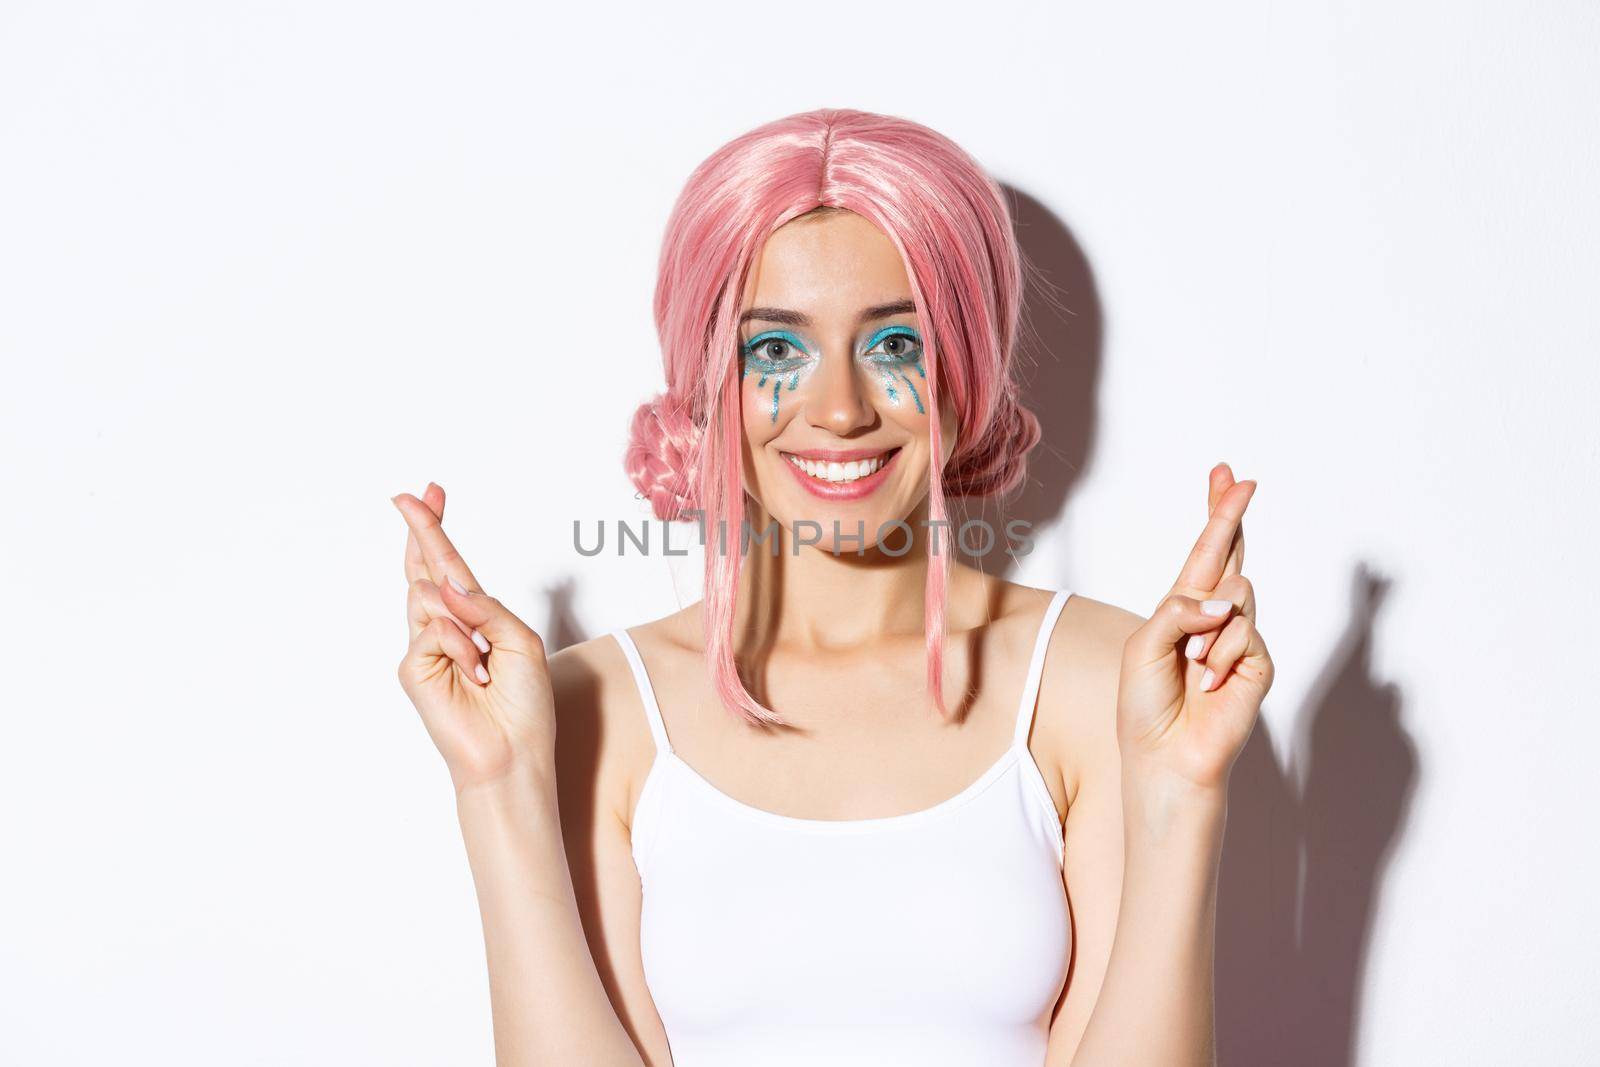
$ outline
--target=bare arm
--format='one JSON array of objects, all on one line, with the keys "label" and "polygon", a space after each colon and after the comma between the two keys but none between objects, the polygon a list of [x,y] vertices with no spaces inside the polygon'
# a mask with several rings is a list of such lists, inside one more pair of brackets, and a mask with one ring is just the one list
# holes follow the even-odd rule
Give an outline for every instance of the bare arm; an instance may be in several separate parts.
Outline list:
[{"label": "bare arm", "polygon": [[667,1036],[645,978],[641,941],[642,884],[632,853],[631,821],[655,746],[628,666],[616,641],[604,637],[559,651],[549,659],[560,724],[556,746],[560,818],[572,885],[584,931],[600,980],[626,1031],[650,1067],[670,1067],[672,1062]]},{"label": "bare arm", "polygon": [[1127,775],[1123,793],[1125,861],[1113,943],[1091,1018],[1069,1062],[1075,1067],[1131,1063],[1158,1063],[1184,1067],[1209,1067],[1214,1061],[1213,959],[1216,877],[1224,813],[1207,795],[1189,793],[1177,786],[1164,798]]},{"label": "bare arm", "polygon": [[561,833],[554,768],[541,768],[458,793],[458,814],[479,900],[486,947],[497,1063],[501,1066],[572,1063],[642,1067],[644,1062],[613,1008],[601,982],[582,927]]},{"label": "bare arm", "polygon": [[[1131,1063],[1202,1067],[1214,1064],[1214,940],[1216,892],[1229,768],[1247,737],[1272,678],[1272,663],[1254,626],[1254,592],[1242,573],[1242,514],[1254,485],[1234,491],[1231,473],[1221,466],[1212,472],[1212,517],[1171,593],[1150,619],[1127,636],[1118,665],[1115,730],[1101,728],[1068,820],[1068,883],[1078,939],[1069,989],[1052,1031],[1048,1063],[1078,1067]],[[1091,697],[1104,708],[1106,693]]]},{"label": "bare arm", "polygon": [[1072,963],[1062,1001],[1052,1023],[1046,1063],[1051,1067],[1066,1067],[1071,1064],[1099,997],[1118,924],[1124,862],[1120,759],[1115,727],[1115,709],[1122,646],[1144,620],[1132,612],[1091,601],[1094,606],[1076,633],[1058,631],[1064,654],[1055,661],[1065,664],[1063,673],[1047,676],[1042,696],[1066,711],[1068,726],[1065,736],[1067,815],[1064,831],[1063,880],[1070,904],[1073,929]]},{"label": "bare arm", "polygon": [[[1125,1036],[1152,1025],[1192,1033],[1195,1048],[1209,1048],[1211,940],[1214,919],[1215,855],[1205,852],[1214,830],[1206,821],[1212,810],[1208,795],[1194,792],[1175,799],[1173,825],[1163,826],[1148,813],[1143,790],[1133,785],[1124,793],[1125,774],[1116,738],[1114,716],[1120,655],[1125,637],[1144,622],[1139,616],[1107,606],[1100,609],[1101,648],[1074,647],[1078,679],[1062,679],[1083,705],[1081,720],[1070,734],[1082,776],[1070,782],[1063,875],[1072,907],[1074,946],[1070,978],[1052,1028],[1046,1063],[1051,1067],[1104,1062],[1089,1045],[1077,1059],[1092,1018],[1096,1034],[1106,1035],[1116,1054],[1138,1063]],[[1118,1010],[1122,985],[1130,985],[1129,1015]],[[1175,1056],[1149,1062],[1191,1063],[1196,1061]],[[1165,1004],[1153,995],[1166,990]]]},{"label": "bare arm", "polygon": [[456,792],[458,816],[477,892],[485,939],[497,1060],[501,1066],[571,1063],[641,1067],[644,1062],[608,999],[585,938],[563,841],[557,790],[555,701],[542,641],[530,628],[482,589],[442,530],[443,491],[430,485],[426,502],[404,493],[394,499],[410,529],[406,554],[411,642],[399,669],[400,680],[447,764]]}]

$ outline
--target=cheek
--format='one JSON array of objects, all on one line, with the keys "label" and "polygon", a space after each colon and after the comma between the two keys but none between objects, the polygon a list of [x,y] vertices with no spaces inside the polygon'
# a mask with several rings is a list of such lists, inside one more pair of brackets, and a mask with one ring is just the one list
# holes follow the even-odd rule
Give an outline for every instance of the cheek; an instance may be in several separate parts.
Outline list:
[{"label": "cheek", "polygon": [[[860,386],[866,399],[887,418],[908,429],[925,433],[929,422],[927,381],[923,362],[896,364],[869,364],[860,369]],[[804,392],[808,375],[805,368],[774,371],[748,367],[741,375],[741,405],[746,432],[751,439],[759,441],[769,439],[794,408]]]},{"label": "cheek", "polygon": [[798,369],[774,372],[751,368],[744,371],[741,383],[741,403],[746,429],[754,438],[769,434],[792,407],[801,387],[802,371]]},{"label": "cheek", "polygon": [[864,383],[871,401],[886,421],[890,421],[913,437],[926,440],[930,430],[929,391],[923,364],[919,362],[899,364],[888,363],[867,365],[864,369]]},{"label": "cheek", "polygon": [[927,411],[926,401],[927,395],[926,379],[923,363],[919,360],[913,363],[899,364],[889,363],[871,364],[866,369],[867,377],[881,405],[886,405],[897,421],[907,425],[915,424],[918,420],[926,421]]}]

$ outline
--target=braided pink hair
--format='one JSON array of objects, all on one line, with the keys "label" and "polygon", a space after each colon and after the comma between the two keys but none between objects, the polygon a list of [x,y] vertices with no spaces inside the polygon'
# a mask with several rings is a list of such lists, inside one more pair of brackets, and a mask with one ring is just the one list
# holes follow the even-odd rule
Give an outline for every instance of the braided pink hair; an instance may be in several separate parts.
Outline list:
[{"label": "braided pink hair", "polygon": [[[747,276],[768,236],[789,221],[823,206],[861,214],[890,238],[906,265],[925,340],[933,457],[943,455],[939,397],[947,388],[956,413],[957,439],[947,468],[930,464],[930,520],[947,522],[946,496],[1002,496],[1020,485],[1026,454],[1039,440],[1038,420],[1020,404],[1012,374],[1012,353],[1020,316],[1022,269],[1010,211],[999,187],[959,146],[933,130],[905,119],[846,109],[819,109],[770,122],[723,145],[694,170],[672,211],[663,241],[653,308],[666,370],[666,392],[637,409],[624,462],[628,474],[660,520],[688,519],[687,511],[703,510],[707,553],[704,590],[707,655],[715,687],[724,704],[757,724],[784,721],[752,697],[739,677],[733,652],[734,600],[740,566],[739,535],[746,508],[742,476],[738,318]],[[946,714],[941,681],[950,544],[948,526],[934,525],[936,544],[925,591],[927,687],[938,713]],[[727,551],[719,548],[718,522],[727,524]]]}]

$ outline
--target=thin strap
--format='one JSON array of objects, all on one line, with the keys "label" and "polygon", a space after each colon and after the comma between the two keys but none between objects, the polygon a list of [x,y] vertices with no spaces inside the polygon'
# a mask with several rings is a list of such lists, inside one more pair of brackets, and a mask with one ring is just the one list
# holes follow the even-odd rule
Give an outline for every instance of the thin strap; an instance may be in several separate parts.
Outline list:
[{"label": "thin strap", "polygon": [[1017,720],[1014,735],[1014,744],[1020,746],[1026,745],[1037,700],[1037,696],[1050,639],[1055,623],[1071,594],[1067,589],[1056,592],[1044,613],[1036,639],[1025,684],[1017,714]]},{"label": "thin strap", "polygon": [[624,627],[611,632],[628,660],[644,707],[651,732],[659,751],[672,752],[658,704],[644,664],[635,643]]}]

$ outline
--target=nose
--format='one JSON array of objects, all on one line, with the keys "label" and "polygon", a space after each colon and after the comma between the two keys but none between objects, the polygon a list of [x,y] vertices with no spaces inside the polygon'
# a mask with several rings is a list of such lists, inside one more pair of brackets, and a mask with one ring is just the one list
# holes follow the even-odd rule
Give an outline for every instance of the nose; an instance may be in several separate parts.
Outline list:
[{"label": "nose", "polygon": [[847,358],[825,358],[813,377],[805,407],[806,420],[811,424],[839,436],[846,436],[873,423],[876,416],[854,361]]}]

